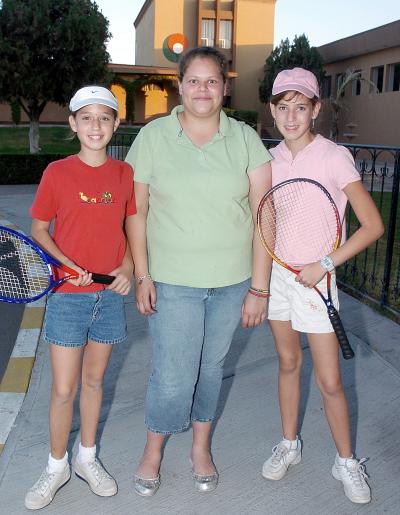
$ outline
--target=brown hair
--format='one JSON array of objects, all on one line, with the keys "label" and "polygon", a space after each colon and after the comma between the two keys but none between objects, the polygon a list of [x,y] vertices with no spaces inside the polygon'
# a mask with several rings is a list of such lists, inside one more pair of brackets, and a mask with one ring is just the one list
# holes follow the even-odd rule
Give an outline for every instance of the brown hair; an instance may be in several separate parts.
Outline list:
[{"label": "brown hair", "polygon": [[[270,97],[270,103],[274,105],[277,105],[280,101],[286,97],[288,93],[291,93],[291,96],[285,100],[290,101],[294,99],[298,96],[301,95],[305,96],[300,92],[292,90],[289,91],[285,91],[277,94]],[[318,97],[314,96],[313,98],[309,99],[311,101],[313,108],[320,100]]]},{"label": "brown hair", "polygon": [[187,69],[194,59],[199,58],[212,60],[218,67],[220,71],[224,84],[227,79],[227,61],[224,55],[216,49],[212,47],[195,47],[190,50],[183,55],[179,61],[178,74],[179,81],[183,82],[182,81]]}]

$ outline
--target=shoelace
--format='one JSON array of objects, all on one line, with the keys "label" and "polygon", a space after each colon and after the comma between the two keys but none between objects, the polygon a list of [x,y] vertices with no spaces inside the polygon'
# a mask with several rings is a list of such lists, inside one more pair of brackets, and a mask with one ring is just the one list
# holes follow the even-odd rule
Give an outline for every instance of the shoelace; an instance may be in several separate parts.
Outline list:
[{"label": "shoelace", "polygon": [[104,479],[109,479],[110,477],[98,461],[96,458],[93,462],[89,462],[88,465],[91,470],[94,474],[96,478],[99,483]]},{"label": "shoelace", "polygon": [[279,464],[282,459],[284,459],[288,452],[288,449],[283,445],[279,444],[275,446],[274,446],[272,450],[272,458],[271,462],[274,464]]},{"label": "shoelace", "polygon": [[47,472],[47,469],[42,472],[42,473],[39,479],[33,489],[34,491],[38,491],[41,495],[44,495],[49,487],[51,481],[55,474],[53,472],[52,474]]},{"label": "shoelace", "polygon": [[362,487],[365,483],[366,478],[368,478],[368,475],[365,470],[365,466],[362,464],[367,461],[367,458],[363,458],[359,460],[355,466],[351,468],[346,465],[346,468],[350,476],[350,478],[354,485],[358,488]]}]

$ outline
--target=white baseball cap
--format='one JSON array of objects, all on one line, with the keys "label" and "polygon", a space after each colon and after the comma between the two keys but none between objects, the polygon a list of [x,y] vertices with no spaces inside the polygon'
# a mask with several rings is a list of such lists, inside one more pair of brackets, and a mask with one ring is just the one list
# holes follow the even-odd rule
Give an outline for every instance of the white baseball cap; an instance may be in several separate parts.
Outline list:
[{"label": "white baseball cap", "polygon": [[94,85],[86,86],[80,89],[75,93],[70,102],[69,107],[70,111],[73,113],[84,107],[88,105],[95,104],[105,105],[118,112],[118,103],[116,98],[111,91],[106,88],[100,86]]}]

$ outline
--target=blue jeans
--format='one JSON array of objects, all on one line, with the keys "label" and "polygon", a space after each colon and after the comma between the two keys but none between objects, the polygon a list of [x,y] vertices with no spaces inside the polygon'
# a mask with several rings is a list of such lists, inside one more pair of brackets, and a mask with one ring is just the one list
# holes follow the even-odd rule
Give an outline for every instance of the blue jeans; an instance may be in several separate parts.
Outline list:
[{"label": "blue jeans", "polygon": [[197,288],[156,283],[157,297],[157,313],[148,318],[153,347],[152,371],[147,391],[145,424],[149,430],[156,433],[170,434],[184,431],[194,421],[208,422],[214,419],[217,407],[223,374],[223,364],[231,343],[232,338],[241,316],[241,305],[251,281],[247,280],[241,283],[221,288]]}]

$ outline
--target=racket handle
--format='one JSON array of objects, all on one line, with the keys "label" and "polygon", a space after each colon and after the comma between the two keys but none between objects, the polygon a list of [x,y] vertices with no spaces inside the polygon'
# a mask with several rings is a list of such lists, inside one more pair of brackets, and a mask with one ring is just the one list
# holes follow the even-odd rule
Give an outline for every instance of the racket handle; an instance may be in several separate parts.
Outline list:
[{"label": "racket handle", "polygon": [[328,314],[332,325],[339,342],[341,348],[342,354],[344,359],[348,360],[354,357],[354,352],[351,347],[341,321],[337,310],[332,306],[328,310]]},{"label": "racket handle", "polygon": [[92,279],[94,283],[104,284],[108,285],[112,283],[115,279],[115,276],[106,275],[102,274],[92,273]]}]

